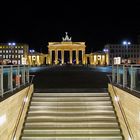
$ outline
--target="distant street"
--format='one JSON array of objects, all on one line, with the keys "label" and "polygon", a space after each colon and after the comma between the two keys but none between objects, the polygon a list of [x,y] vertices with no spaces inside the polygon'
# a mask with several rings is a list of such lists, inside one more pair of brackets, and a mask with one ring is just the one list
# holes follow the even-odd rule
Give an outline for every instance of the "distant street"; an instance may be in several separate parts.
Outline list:
[{"label": "distant street", "polygon": [[65,88],[72,89],[87,89],[96,88],[94,89],[103,88],[107,88],[108,80],[107,76],[106,75],[111,72],[111,67],[102,67],[90,68],[83,66],[56,66],[52,67],[37,67],[31,68],[30,73],[36,75],[33,82],[35,86],[35,90],[41,89],[39,90],[54,89],[67,89]]}]

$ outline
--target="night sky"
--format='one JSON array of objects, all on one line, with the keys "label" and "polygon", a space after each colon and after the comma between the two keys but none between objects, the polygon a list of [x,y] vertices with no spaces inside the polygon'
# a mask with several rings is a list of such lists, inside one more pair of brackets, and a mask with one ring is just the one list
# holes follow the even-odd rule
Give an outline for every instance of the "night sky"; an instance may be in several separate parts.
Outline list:
[{"label": "night sky", "polygon": [[71,37],[72,35],[72,41],[82,41],[86,42],[87,48],[87,52],[102,50],[105,44],[109,43],[113,43],[117,44],[122,42],[125,38],[137,45],[137,39],[140,34],[140,3],[136,2],[126,2],[122,3],[121,1],[103,2],[103,0],[98,0],[98,3],[91,0],[77,1],[68,0],[62,1],[58,0],[57,2],[52,0],[39,0],[33,0],[24,1],[18,0],[21,2],[14,1],[10,2],[6,1],[0,4],[1,5],[0,12],[0,39],[1,43],[9,42],[28,43],[30,48],[34,49],[38,51],[47,52],[47,47],[48,42],[52,41],[56,42],[61,40],[62,36],[64,36],[67,31]]}]

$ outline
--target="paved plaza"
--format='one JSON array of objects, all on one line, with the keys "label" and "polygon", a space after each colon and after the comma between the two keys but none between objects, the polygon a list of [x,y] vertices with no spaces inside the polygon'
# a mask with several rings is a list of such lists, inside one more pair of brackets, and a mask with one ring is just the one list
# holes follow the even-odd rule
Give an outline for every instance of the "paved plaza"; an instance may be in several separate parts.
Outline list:
[{"label": "paved plaza", "polygon": [[108,80],[107,76],[105,76],[109,73],[111,73],[111,67],[95,67],[91,68],[84,66],[79,66],[63,65],[65,66],[61,66],[43,67],[37,67],[31,68],[31,74],[35,74],[35,78],[34,78],[33,82],[35,86],[35,90],[42,89],[42,90],[53,89],[59,90],[60,89],[90,89],[107,88]]}]

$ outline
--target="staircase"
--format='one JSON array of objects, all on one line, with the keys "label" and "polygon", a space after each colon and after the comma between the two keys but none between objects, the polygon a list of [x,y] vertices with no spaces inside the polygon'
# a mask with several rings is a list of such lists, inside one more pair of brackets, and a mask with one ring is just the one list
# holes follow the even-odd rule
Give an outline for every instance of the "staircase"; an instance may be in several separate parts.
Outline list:
[{"label": "staircase", "polygon": [[21,140],[123,140],[123,138],[113,106],[110,97],[108,93],[34,93],[31,102],[23,129],[22,135],[21,136]]}]

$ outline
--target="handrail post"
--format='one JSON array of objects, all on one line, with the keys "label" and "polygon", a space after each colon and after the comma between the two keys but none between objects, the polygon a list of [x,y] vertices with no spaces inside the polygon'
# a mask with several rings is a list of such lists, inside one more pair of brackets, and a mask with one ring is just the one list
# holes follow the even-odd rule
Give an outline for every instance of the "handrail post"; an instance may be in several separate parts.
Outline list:
[{"label": "handrail post", "polygon": [[[8,89],[10,89],[10,91],[13,91],[13,66],[11,65],[8,72]],[[15,79],[14,78],[14,80],[15,80]]]},{"label": "handrail post", "polygon": [[120,74],[119,65],[117,65],[117,84],[120,84]]},{"label": "handrail post", "polygon": [[30,65],[26,66],[26,80],[28,84],[29,82],[29,66]]},{"label": "handrail post", "polygon": [[127,70],[124,64],[123,67],[123,87],[126,87],[127,85]]},{"label": "handrail post", "polygon": [[0,93],[3,98],[4,89],[3,88],[3,66],[0,66]]},{"label": "handrail post", "polygon": [[22,84],[25,85],[25,64],[22,68]]},{"label": "handrail post", "polygon": [[136,86],[136,71],[135,71],[133,66],[131,64],[131,73],[130,71],[131,75],[131,82],[130,89],[133,90]]},{"label": "handrail post", "polygon": [[20,66],[18,64],[17,69],[17,76],[19,77],[19,81],[17,85],[18,89],[20,86],[20,77],[21,79],[20,75],[21,77],[20,72]]},{"label": "handrail post", "polygon": [[113,64],[112,67],[112,82],[115,83],[115,69]]}]

